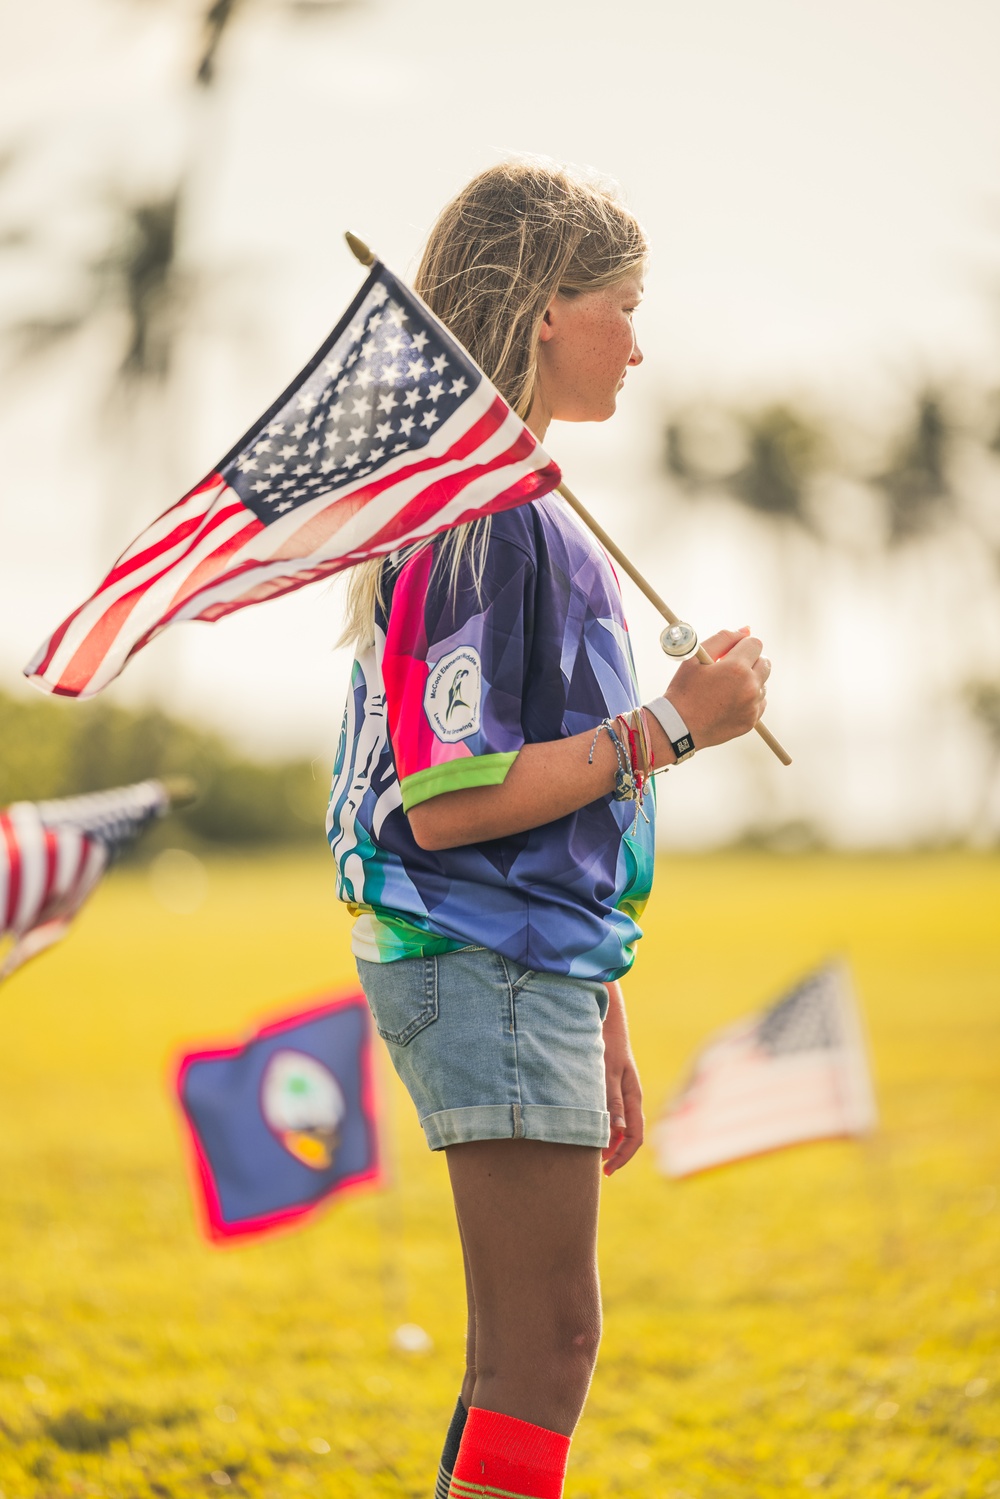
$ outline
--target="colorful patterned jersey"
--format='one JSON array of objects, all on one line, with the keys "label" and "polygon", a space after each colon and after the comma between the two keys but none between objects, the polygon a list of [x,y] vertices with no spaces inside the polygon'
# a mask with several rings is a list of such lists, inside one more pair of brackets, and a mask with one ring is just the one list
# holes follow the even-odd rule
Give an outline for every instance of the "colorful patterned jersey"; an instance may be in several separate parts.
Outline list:
[{"label": "colorful patterned jersey", "polygon": [[534,969],[611,980],[630,968],[653,872],[652,796],[645,801],[651,821],[635,820],[635,806],[606,796],[544,826],[512,836],[440,851],[424,851],[414,840],[406,813],[421,802],[456,788],[502,784],[521,746],[579,734],[639,703],[639,695],[617,582],[604,554],[557,497],[550,496],[494,517],[479,587],[466,560],[453,584],[446,566],[434,567],[436,546],[424,546],[387,579],[388,607],[376,609],[375,645],[356,660],[336,759],[327,828],[337,867],[337,892],[356,916],[352,950],[375,962],[446,952],[476,942]]}]

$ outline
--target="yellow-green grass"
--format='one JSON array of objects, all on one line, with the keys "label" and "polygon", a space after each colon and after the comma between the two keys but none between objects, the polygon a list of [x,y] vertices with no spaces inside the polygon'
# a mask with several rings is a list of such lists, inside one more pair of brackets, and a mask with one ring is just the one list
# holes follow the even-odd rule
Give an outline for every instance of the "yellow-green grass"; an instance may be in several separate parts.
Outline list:
[{"label": "yellow-green grass", "polygon": [[[663,861],[628,997],[651,1117],[711,1028],[765,1001],[830,953],[846,953],[868,1016],[884,1127],[874,1145],[831,1143],[799,1148],[676,1183],[661,1178],[649,1150],[607,1184],[601,1234],[606,1333],[589,1406],[574,1442],[568,1496],[917,1495],[971,1499],[1000,1492],[1000,861],[958,854],[908,858],[718,856]],[[343,1201],[302,1232],[229,1250],[207,1246],[196,1226],[166,1070],[179,1044],[240,1034],[260,1015],[353,982],[347,927],[323,853],[212,864],[205,905],[185,917],[158,906],[143,870],[113,871],[62,947],[40,958],[0,989],[0,1495],[20,1496],[427,1496],[459,1378],[463,1316],[460,1267],[442,1158],[426,1151],[404,1095],[385,1089],[396,1187]],[[419,1323],[434,1339],[431,1353],[406,1356],[389,1343],[400,1322]]]}]

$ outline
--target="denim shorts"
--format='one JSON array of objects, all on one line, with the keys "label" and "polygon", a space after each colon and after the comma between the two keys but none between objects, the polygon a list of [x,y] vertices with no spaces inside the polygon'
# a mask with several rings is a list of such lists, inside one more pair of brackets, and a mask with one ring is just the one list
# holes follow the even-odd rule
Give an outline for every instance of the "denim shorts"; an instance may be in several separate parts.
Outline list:
[{"label": "denim shorts", "polygon": [[602,1024],[608,1005],[607,988],[599,981],[534,971],[483,947],[470,946],[447,954],[378,963],[357,959],[358,972],[377,1028],[414,1103],[429,1145],[434,1150],[473,1140],[519,1138],[600,1147],[609,1143],[610,1123],[606,1102]]}]

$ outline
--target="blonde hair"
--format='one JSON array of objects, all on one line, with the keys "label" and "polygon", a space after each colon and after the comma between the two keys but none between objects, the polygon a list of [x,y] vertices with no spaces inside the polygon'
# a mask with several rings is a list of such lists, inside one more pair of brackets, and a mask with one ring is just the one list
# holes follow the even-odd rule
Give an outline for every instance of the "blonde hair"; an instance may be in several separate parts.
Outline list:
[{"label": "blonde hair", "polygon": [[[618,199],[613,185],[597,177],[538,159],[505,161],[479,174],[443,209],[432,230],[413,283],[416,291],[459,340],[522,419],[529,414],[536,384],[539,329],[553,295],[573,296],[612,285],[642,267],[649,249],[643,230]],[[383,559],[374,559],[355,568],[348,589],[346,624],[340,643],[363,647],[373,640],[375,600],[382,601]],[[486,516],[414,545],[436,544],[435,566],[445,566],[454,587],[463,558],[470,554],[474,579],[481,578],[491,524]]]}]

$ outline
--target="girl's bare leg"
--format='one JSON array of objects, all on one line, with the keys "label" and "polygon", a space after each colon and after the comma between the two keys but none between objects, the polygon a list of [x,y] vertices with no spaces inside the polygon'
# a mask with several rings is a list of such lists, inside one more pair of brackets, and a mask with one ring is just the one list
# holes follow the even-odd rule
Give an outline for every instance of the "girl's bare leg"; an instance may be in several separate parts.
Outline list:
[{"label": "girl's bare leg", "polygon": [[596,1148],[520,1140],[475,1141],[446,1150],[466,1261],[470,1296],[470,1362],[463,1400],[474,1368],[474,1383],[468,1403],[570,1436],[576,1426],[589,1386],[600,1340],[601,1316],[596,1247],[601,1152]]},{"label": "girl's bare leg", "polygon": [[466,1354],[466,1366],[461,1389],[461,1399],[467,1411],[473,1403],[477,1369],[476,1354],[476,1313],[475,1298],[470,1261],[460,1221],[458,1225],[462,1245],[467,1304]]}]

